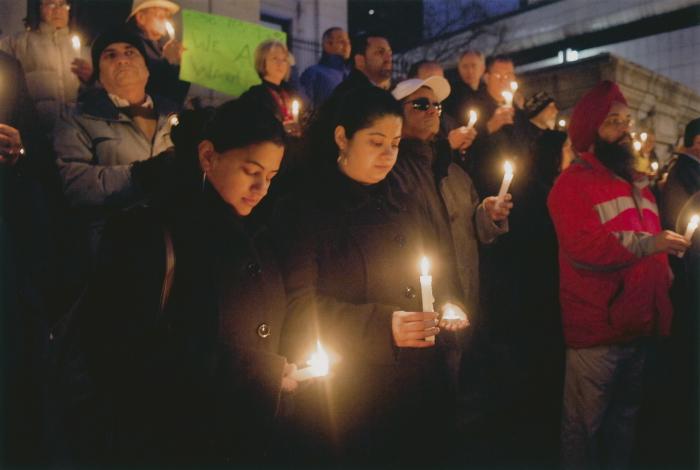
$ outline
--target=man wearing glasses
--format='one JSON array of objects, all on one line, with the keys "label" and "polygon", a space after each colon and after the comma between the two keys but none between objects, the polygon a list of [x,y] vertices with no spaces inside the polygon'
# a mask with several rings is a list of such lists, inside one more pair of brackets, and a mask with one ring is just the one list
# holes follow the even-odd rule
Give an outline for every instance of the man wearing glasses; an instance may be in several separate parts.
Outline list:
[{"label": "man wearing glasses", "polygon": [[[447,139],[437,137],[440,123],[441,103],[450,93],[449,83],[443,77],[433,76],[426,79],[409,79],[399,83],[392,93],[403,105],[404,120],[398,158],[390,176],[390,181],[401,191],[416,197],[431,218],[445,253],[441,258],[455,260],[448,269],[464,301],[469,322],[474,323],[479,303],[479,285],[478,242],[489,244],[508,230],[507,219],[511,209],[510,194],[501,205],[496,197],[488,197],[482,201],[478,197],[469,176],[452,161],[452,150]],[[458,354],[452,358],[451,369],[456,382],[460,358]]]},{"label": "man wearing glasses", "polygon": [[3,39],[0,43],[0,49],[16,58],[23,66],[30,95],[38,111],[43,131],[50,135],[58,118],[67,111],[70,106],[76,102],[80,86],[88,81],[92,72],[89,61],[82,58],[88,56],[87,52],[80,49],[76,50],[71,41],[71,32],[68,27],[71,4],[63,0],[42,0],[39,4],[39,24],[30,24],[30,30]]},{"label": "man wearing glasses", "polygon": [[150,74],[146,90],[149,94],[166,98],[181,108],[189,90],[190,84],[179,79],[181,57],[184,50],[183,45],[169,34],[166,28],[167,21],[172,23],[172,17],[181,9],[178,4],[168,0],[134,0],[131,13],[127,22],[127,30],[141,38],[145,52],[146,63]]},{"label": "man wearing glasses", "polygon": [[630,134],[631,112],[617,85],[609,81],[603,81],[586,94],[577,104],[572,114],[569,131],[572,144],[581,157],[556,180],[548,199],[548,206],[559,241],[560,295],[563,329],[567,349],[561,437],[564,468],[625,468],[629,466],[634,438],[635,421],[642,397],[643,370],[647,355],[649,337],[670,334],[672,310],[669,294],[671,280],[667,255],[679,255],[690,246],[680,234],[661,230],[658,209],[646,177],[636,177],[633,168],[634,160]]}]

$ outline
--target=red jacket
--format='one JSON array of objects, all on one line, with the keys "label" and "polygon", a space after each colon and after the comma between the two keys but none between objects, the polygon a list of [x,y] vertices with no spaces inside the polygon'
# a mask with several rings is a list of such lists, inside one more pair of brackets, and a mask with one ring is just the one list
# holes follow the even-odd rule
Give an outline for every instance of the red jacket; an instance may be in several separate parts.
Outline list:
[{"label": "red jacket", "polygon": [[667,256],[663,254],[650,255],[653,248],[653,235],[661,231],[657,206],[653,195],[648,187],[630,183],[616,176],[590,153],[584,153],[581,160],[575,163],[558,178],[548,198],[548,206],[559,239],[560,296],[564,334],[567,345],[573,348],[591,347],[596,345],[628,342],[636,338],[654,334],[669,335],[672,309],[668,292],[671,281]]}]

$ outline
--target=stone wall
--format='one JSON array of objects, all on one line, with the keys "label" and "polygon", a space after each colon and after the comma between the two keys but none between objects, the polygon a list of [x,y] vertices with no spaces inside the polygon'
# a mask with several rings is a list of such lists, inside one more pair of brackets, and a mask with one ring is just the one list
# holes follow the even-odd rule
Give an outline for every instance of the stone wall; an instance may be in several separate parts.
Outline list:
[{"label": "stone wall", "polygon": [[595,57],[571,63],[526,72],[518,75],[522,92],[527,97],[538,91],[546,91],[555,98],[563,116],[568,119],[573,107],[583,94],[601,80],[612,80],[619,84],[632,110],[636,129],[650,128],[655,131],[657,138],[657,153],[661,159],[667,158],[670,148],[675,147],[683,133],[686,123],[700,115],[700,96],[688,87],[650,70],[611,54],[602,54]]}]

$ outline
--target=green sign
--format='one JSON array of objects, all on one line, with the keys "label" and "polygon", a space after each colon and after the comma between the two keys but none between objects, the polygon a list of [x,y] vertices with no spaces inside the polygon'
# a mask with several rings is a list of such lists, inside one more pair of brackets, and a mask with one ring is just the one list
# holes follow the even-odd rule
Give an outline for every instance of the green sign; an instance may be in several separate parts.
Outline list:
[{"label": "green sign", "polygon": [[183,23],[183,44],[186,49],[183,54],[181,63],[180,78],[233,96],[238,96],[252,86],[262,82],[254,69],[254,50],[265,39],[276,39],[286,44],[286,36],[284,32],[274,30],[255,24],[223,16],[214,15],[185,9],[182,13]]}]

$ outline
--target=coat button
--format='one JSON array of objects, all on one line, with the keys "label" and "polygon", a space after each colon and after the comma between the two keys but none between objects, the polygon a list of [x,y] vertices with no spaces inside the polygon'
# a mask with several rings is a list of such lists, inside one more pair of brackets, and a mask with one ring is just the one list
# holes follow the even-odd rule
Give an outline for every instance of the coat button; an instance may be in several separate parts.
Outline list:
[{"label": "coat button", "polygon": [[405,288],[405,292],[404,293],[405,297],[409,298],[410,299],[414,299],[416,296],[415,290],[411,287],[409,286]]},{"label": "coat button", "polygon": [[401,247],[404,247],[406,243],[406,239],[403,235],[399,234],[394,237],[394,241]]},{"label": "coat button", "polygon": [[250,263],[246,268],[247,272],[250,277],[254,277],[260,274],[262,271],[261,267],[256,263]]},{"label": "coat button", "polygon": [[257,330],[257,334],[262,338],[266,338],[270,336],[271,332],[270,326],[265,323],[263,323],[258,326]]}]

